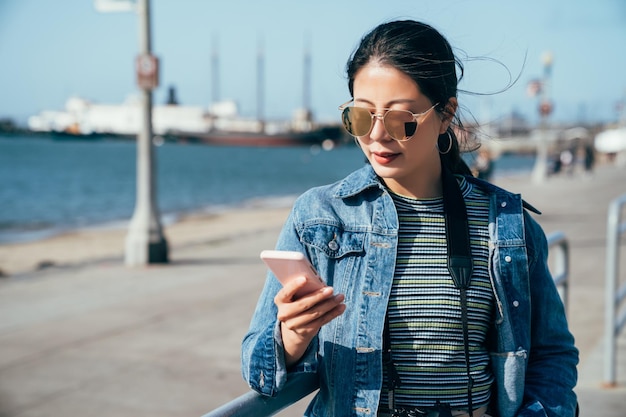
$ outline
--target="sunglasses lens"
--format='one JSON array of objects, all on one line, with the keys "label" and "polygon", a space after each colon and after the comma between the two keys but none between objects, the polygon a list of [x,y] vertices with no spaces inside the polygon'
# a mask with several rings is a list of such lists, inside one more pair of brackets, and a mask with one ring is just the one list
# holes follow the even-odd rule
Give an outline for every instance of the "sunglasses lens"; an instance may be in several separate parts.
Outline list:
[{"label": "sunglasses lens", "polygon": [[371,128],[372,121],[372,117],[368,109],[356,107],[346,107],[342,113],[342,121],[345,128],[352,136],[363,136],[368,134]]},{"label": "sunglasses lens", "polygon": [[[388,110],[383,117],[383,121],[385,129],[394,140],[404,141],[409,139],[417,132],[418,124],[411,112],[400,110]],[[360,137],[369,134],[372,128],[373,118],[372,114],[369,109],[360,107],[351,107],[343,108],[342,115],[342,122],[346,130],[353,136]]]},{"label": "sunglasses lens", "polygon": [[391,137],[397,140],[406,140],[414,135],[417,129],[418,123],[410,112],[398,110],[389,110],[384,117],[384,122],[385,128]]}]

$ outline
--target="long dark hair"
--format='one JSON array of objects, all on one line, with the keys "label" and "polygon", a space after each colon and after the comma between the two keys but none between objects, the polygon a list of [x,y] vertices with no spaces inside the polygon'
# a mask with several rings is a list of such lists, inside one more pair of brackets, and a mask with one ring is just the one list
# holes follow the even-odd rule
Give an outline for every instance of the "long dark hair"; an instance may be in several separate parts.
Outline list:
[{"label": "long dark hair", "polygon": [[[354,78],[358,71],[370,62],[376,62],[394,67],[411,77],[417,84],[422,92],[433,103],[439,103],[435,109],[438,113],[449,116],[446,106],[451,97],[457,97],[457,84],[462,79],[464,71],[463,64],[456,58],[448,41],[436,30],[427,24],[410,20],[387,22],[375,28],[364,37],[346,65],[350,95],[353,97]],[[446,132],[439,137],[439,142],[446,144],[439,148],[448,149],[449,140],[453,141],[450,151],[442,155],[442,162],[454,173],[471,175],[471,171],[462,158],[458,139],[453,126],[465,133],[459,117],[455,114],[451,123]],[[457,67],[460,73],[457,78]]]}]

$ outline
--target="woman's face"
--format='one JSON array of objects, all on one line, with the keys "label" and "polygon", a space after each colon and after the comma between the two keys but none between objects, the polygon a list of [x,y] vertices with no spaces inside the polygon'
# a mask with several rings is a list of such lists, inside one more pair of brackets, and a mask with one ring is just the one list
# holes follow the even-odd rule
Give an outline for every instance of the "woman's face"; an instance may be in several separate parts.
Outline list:
[{"label": "woman's face", "polygon": [[[391,190],[399,194],[415,197],[432,197],[440,195],[440,160],[436,144],[439,134],[444,133],[449,125],[449,120],[443,120],[434,109],[418,118],[418,129],[409,141],[399,142],[391,138],[384,128],[382,120],[375,118],[370,134],[357,138],[362,150],[376,172]],[[385,109],[409,110],[413,113],[423,113],[434,105],[420,90],[418,86],[409,76],[393,67],[372,62],[362,68],[356,73],[353,84],[354,106],[370,108],[372,114],[385,115]]]}]

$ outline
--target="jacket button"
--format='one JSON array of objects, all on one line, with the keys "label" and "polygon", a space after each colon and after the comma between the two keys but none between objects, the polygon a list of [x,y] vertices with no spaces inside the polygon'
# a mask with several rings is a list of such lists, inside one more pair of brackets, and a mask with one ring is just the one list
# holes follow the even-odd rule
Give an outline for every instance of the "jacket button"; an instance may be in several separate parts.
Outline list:
[{"label": "jacket button", "polygon": [[339,247],[338,243],[334,240],[333,240],[329,242],[328,246],[331,250],[336,251]]},{"label": "jacket button", "polygon": [[513,305],[514,307],[518,307],[520,305],[519,301],[515,300],[514,302],[513,300]]},{"label": "jacket button", "polygon": [[501,207],[506,207],[507,205],[507,203],[506,202],[502,202],[501,205]]},{"label": "jacket button", "polygon": [[512,259],[511,256],[507,256],[509,255],[505,256],[504,260],[505,260],[506,263],[511,262]]}]

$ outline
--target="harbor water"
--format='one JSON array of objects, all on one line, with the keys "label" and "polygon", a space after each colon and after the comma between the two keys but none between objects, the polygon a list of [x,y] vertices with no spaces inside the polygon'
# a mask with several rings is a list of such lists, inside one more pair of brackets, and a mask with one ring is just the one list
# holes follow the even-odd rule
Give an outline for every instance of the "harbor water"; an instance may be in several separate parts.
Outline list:
[{"label": "harbor water", "polygon": [[[0,244],[19,241],[39,239],[71,229],[94,227],[125,227],[132,216],[135,203],[137,150],[134,142],[113,140],[87,141],[60,141],[47,137],[22,135],[0,136]],[[364,164],[364,156],[355,146],[341,146],[329,151],[307,146],[262,148],[258,147],[231,147],[173,143],[167,143],[155,148],[155,171],[157,203],[162,221],[166,224],[187,213],[223,211],[232,206],[290,204],[294,197],[311,187],[336,181]],[[495,177],[530,172],[534,158],[530,156],[502,156],[495,164]]]}]

